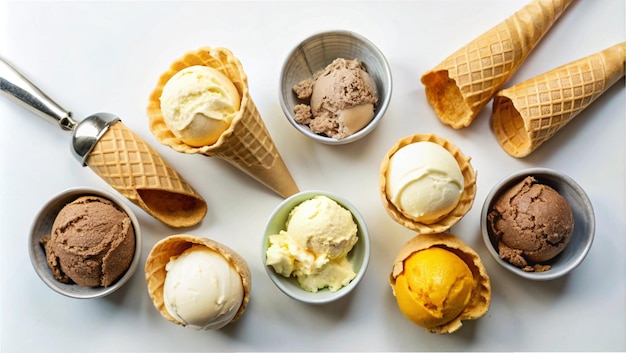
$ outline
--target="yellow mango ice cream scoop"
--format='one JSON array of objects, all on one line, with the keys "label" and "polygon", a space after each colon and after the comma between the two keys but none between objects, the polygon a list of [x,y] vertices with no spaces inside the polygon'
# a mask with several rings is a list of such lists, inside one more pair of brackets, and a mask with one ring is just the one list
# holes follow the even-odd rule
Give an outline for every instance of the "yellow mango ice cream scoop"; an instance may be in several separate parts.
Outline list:
[{"label": "yellow mango ice cream scoop", "polygon": [[389,281],[401,312],[414,323],[430,332],[443,334],[453,332],[461,328],[461,320],[475,319],[484,315],[488,310],[491,294],[490,280],[477,254],[468,246],[452,234],[443,233],[431,235],[424,234],[414,237],[401,249],[396,258]]}]

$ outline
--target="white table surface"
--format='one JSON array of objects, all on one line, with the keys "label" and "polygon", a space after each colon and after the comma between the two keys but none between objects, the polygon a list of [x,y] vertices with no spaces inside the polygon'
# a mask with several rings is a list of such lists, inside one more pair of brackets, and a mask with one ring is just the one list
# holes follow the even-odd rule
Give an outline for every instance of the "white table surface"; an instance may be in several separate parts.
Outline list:
[{"label": "white table surface", "polygon": [[[210,211],[199,226],[181,231],[166,227],[132,204],[144,232],[141,267],[125,287],[109,297],[93,300],[71,300],[52,291],[36,276],[28,257],[27,238],[34,215],[49,198],[67,188],[81,186],[113,190],[88,168],[81,168],[69,151],[70,135],[1,96],[0,101],[0,195],[1,347],[2,352],[81,351],[201,351],[332,350],[381,351],[626,350],[626,320],[625,98],[623,78],[538,151],[524,159],[513,159],[500,148],[489,128],[491,102],[468,129],[456,130],[440,123],[427,103],[419,77],[449,54],[522,7],[527,1],[449,1],[357,2],[200,2],[179,3],[121,2],[1,2],[0,7],[0,54],[15,64],[79,120],[98,111],[118,113],[126,125],[155,147],[206,199]],[[344,300],[323,306],[306,306],[287,297],[270,282],[261,260],[260,242],[266,219],[282,199],[220,160],[183,155],[159,144],[149,131],[145,111],[148,95],[160,74],[181,54],[203,46],[224,46],[236,53],[248,75],[251,93],[282,156],[301,189],[322,189],[341,194],[362,212],[372,236],[371,260],[366,276],[356,290]],[[413,133],[434,133],[450,139],[469,155],[478,174],[478,189],[473,209],[450,231],[468,243],[480,254],[493,283],[491,310],[480,320],[465,323],[461,330],[451,335],[430,334],[406,320],[397,307],[387,280],[396,251],[415,234],[393,222],[386,214],[378,195],[378,166],[385,152],[400,138]],[[393,99],[381,124],[369,137],[350,145],[333,147],[310,142],[286,121],[278,101],[279,74],[286,54],[301,40],[317,31],[346,28],[368,37],[385,53],[393,73]],[[498,266],[486,250],[478,229],[481,206],[492,186],[508,174],[529,167],[547,167],[563,171],[579,183],[589,195],[596,213],[596,238],[585,262],[567,277],[548,282],[532,282],[519,278]],[[248,261],[254,279],[250,305],[241,320],[219,331],[207,332],[180,327],[161,318],[148,296],[142,269],[149,250],[160,238],[181,232],[210,237],[232,247]],[[625,4],[623,0],[575,1],[536,48],[507,86],[625,40]]]}]

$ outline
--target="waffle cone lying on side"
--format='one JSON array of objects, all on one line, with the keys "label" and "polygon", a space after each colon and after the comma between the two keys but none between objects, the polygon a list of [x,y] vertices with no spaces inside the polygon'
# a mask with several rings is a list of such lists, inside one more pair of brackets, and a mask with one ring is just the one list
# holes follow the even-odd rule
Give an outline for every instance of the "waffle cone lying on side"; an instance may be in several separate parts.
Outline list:
[{"label": "waffle cone lying on side", "polygon": [[[456,146],[446,139],[436,135],[430,134],[415,134],[400,139],[386,154],[381,163],[379,173],[379,190],[383,205],[389,215],[393,220],[407,228],[422,234],[442,233],[458,222],[471,208],[473,204],[476,192],[476,173],[470,163],[470,157],[466,157]],[[406,146],[418,142],[431,142],[441,146],[451,154],[454,158],[460,169],[463,180],[463,187],[460,199],[454,208],[448,213],[434,222],[420,222],[410,218],[398,209],[391,201],[387,192],[388,176],[391,158],[397,151]]]},{"label": "waffle cone lying on side", "polygon": [[207,205],[203,198],[159,155],[155,149],[120,122],[116,122],[108,128],[89,154],[85,162],[97,174],[122,195],[160,221],[169,226],[177,228],[193,226],[203,219],[207,211]]},{"label": "waffle cone lying on side", "polygon": [[481,110],[493,96],[509,79],[523,63],[529,54],[573,0],[533,0],[508,18],[487,31],[452,54],[434,68],[423,74],[420,81],[424,84],[427,99],[442,122],[456,129],[469,126]]},{"label": "waffle cone lying on side", "polygon": [[184,251],[196,245],[204,246],[212,251],[220,254],[231,264],[240,275],[243,287],[244,293],[242,302],[236,313],[230,322],[236,321],[244,312],[249,302],[251,286],[251,274],[248,266],[245,260],[235,252],[226,246],[207,238],[184,234],[168,236],[156,243],[149,254],[146,261],[145,268],[145,276],[149,295],[152,300],[155,307],[163,317],[170,321],[180,325],[185,326],[185,324],[177,320],[168,311],[164,299],[164,286],[167,274],[166,265],[170,262],[171,258],[181,255]]},{"label": "waffle cone lying on side", "polygon": [[[210,48],[206,47],[193,52],[188,53],[175,62],[171,66],[160,78],[156,87],[150,95],[147,111],[150,129],[159,142],[170,147],[179,152],[217,157],[225,160],[282,196],[287,197],[298,192],[298,188],[277,149],[249,93],[247,78],[240,62],[229,50],[222,48]],[[170,130],[164,120],[162,112],[160,99],[165,85],[175,74],[184,69],[195,65],[211,67],[225,74],[235,86],[241,98],[240,107],[229,126],[213,144],[202,146],[192,146],[187,144]]]},{"label": "waffle cone lying on side", "polygon": [[[460,328],[463,320],[473,320],[482,317],[489,309],[491,298],[491,286],[489,277],[479,255],[465,243],[450,233],[424,234],[415,236],[401,248],[394,261],[392,271],[389,277],[389,283],[400,308],[404,315],[418,325],[424,327],[428,332],[442,334],[454,332]],[[458,262],[459,269],[449,265],[450,262]],[[412,261],[415,255],[419,256],[421,263]]]},{"label": "waffle cone lying on side", "polygon": [[498,92],[494,98],[491,126],[492,130],[503,149],[512,156],[520,158],[528,155],[549,139],[600,96],[610,87],[625,75],[626,41],[554,69]]}]

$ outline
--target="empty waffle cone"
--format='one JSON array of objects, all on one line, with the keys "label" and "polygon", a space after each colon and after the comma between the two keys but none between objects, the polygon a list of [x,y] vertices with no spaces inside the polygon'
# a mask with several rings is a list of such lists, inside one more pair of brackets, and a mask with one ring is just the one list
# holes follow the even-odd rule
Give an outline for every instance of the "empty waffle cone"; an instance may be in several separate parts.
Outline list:
[{"label": "empty waffle cone", "polygon": [[105,181],[122,195],[160,221],[167,225],[175,228],[192,226],[200,222],[206,214],[207,206],[204,200],[158,153],[155,149],[119,121],[110,126],[97,143],[86,159],[86,164]]},{"label": "empty waffle cone", "polygon": [[491,298],[491,286],[490,279],[484,266],[479,256],[474,250],[461,240],[452,234],[444,233],[427,235],[429,234],[418,235],[414,237],[401,248],[397,255],[393,265],[392,271],[389,277],[389,281],[395,297],[395,287],[396,279],[404,270],[404,261],[410,257],[413,253],[433,247],[438,247],[453,252],[463,260],[468,266],[474,278],[476,285],[472,293],[470,301],[463,311],[451,321],[445,324],[438,326],[426,328],[427,331],[440,334],[451,333],[459,329],[462,325],[462,320],[473,320],[482,317],[489,309]]},{"label": "empty waffle cone", "polygon": [[533,0],[504,21],[498,24],[452,54],[434,68],[422,75],[421,80],[425,87],[425,93],[428,101],[442,122],[456,129],[469,126],[480,111],[517,70],[537,44],[569,5],[572,0]]},{"label": "empty waffle cone", "polygon": [[[150,129],[159,142],[170,147],[179,152],[192,154],[196,153],[214,157],[222,158],[285,198],[299,192],[298,188],[277,149],[249,93],[247,78],[240,62],[229,50],[222,48],[210,48],[206,47],[193,52],[188,53],[172,64],[168,71],[161,76],[157,85],[150,96],[147,111]],[[171,77],[179,71],[187,67],[195,65],[202,65],[211,67],[220,71],[230,78],[242,97],[240,110],[234,118],[230,126],[213,145],[198,147],[187,145],[168,128],[163,118],[160,106],[160,97],[164,86]]]},{"label": "empty waffle cone", "polygon": [[163,317],[170,321],[183,326],[184,325],[169,314],[165,305],[163,297],[164,284],[167,273],[165,267],[172,257],[179,255],[189,248],[196,244],[205,246],[211,250],[217,252],[230,262],[241,277],[244,291],[244,296],[240,307],[230,323],[236,321],[244,312],[249,302],[251,286],[251,274],[248,266],[245,260],[233,250],[222,244],[205,237],[201,237],[185,234],[172,235],[165,238],[156,243],[148,255],[145,266],[145,276],[149,295],[152,300],[155,307]]},{"label": "empty waffle cone", "polygon": [[626,42],[624,42],[557,68],[498,92],[494,98],[491,126],[492,130],[503,149],[512,156],[519,158],[527,156],[573,119],[611,86],[625,75]]},{"label": "empty waffle cone", "polygon": [[[400,139],[386,154],[381,163],[379,173],[379,190],[383,205],[391,218],[398,223],[407,228],[415,231],[421,234],[443,233],[459,221],[471,208],[473,204],[476,192],[476,173],[470,163],[470,157],[466,157],[455,145],[448,140],[439,136],[432,134],[415,134]],[[391,203],[386,193],[387,175],[390,160],[393,154],[401,148],[405,146],[417,142],[430,142],[437,143],[451,153],[459,165],[464,179],[464,188],[460,200],[454,209],[444,217],[432,224],[421,223],[405,216],[402,212]]]}]

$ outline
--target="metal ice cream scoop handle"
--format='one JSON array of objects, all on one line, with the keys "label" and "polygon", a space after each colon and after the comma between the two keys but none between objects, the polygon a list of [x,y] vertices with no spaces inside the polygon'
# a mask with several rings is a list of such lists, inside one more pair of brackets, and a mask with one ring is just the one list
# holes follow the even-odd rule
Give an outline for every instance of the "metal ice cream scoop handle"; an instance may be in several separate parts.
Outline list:
[{"label": "metal ice cream scoop handle", "polygon": [[117,116],[109,113],[96,113],[79,122],[75,121],[72,117],[72,113],[62,107],[42,91],[22,73],[0,56],[0,93],[45,119],[65,130],[72,131],[71,152],[84,167],[87,157],[98,141],[111,125],[121,119]]}]

